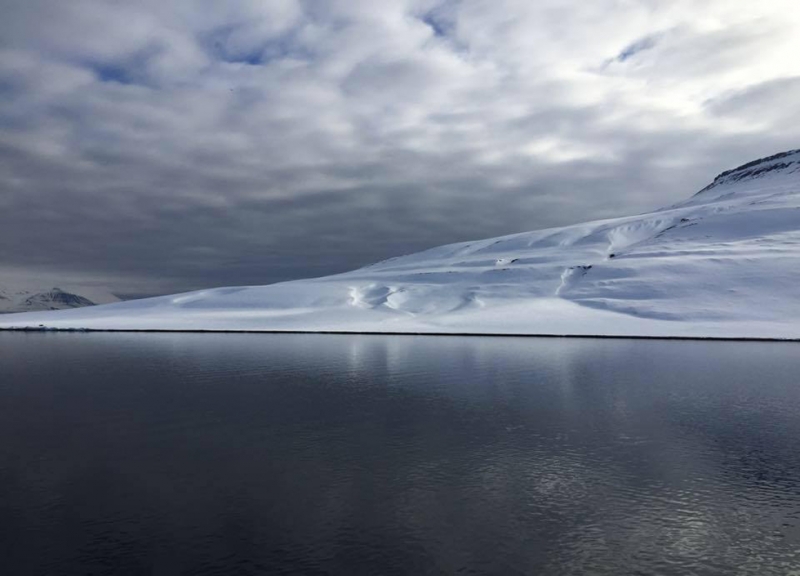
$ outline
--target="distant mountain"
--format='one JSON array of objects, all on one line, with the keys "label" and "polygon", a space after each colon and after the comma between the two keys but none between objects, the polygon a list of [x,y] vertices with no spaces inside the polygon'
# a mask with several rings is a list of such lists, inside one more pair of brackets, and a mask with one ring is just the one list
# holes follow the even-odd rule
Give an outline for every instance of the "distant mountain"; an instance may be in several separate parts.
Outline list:
[{"label": "distant mountain", "polygon": [[[81,294],[66,291],[56,287],[44,290],[9,289],[0,287],[0,313],[30,312],[59,310],[92,306],[102,302],[96,302]],[[102,303],[119,300],[114,297],[104,297]]]},{"label": "distant mountain", "polygon": [[42,327],[62,329],[318,331],[408,333],[647,336],[800,339],[800,149],[748,163],[718,176],[712,184],[685,201],[651,213],[443,246],[412,255],[395,258],[345,274],[265,286],[220,288],[75,310],[5,316],[0,321],[0,327]]}]

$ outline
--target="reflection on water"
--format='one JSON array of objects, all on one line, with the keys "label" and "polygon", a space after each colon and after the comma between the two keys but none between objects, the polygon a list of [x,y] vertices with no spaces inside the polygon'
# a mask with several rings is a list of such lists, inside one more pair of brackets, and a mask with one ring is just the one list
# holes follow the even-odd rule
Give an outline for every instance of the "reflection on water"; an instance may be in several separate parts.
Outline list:
[{"label": "reflection on water", "polygon": [[800,434],[800,355],[797,344],[303,335],[79,334],[0,334],[0,559],[7,574],[611,574],[786,574],[800,566]]}]

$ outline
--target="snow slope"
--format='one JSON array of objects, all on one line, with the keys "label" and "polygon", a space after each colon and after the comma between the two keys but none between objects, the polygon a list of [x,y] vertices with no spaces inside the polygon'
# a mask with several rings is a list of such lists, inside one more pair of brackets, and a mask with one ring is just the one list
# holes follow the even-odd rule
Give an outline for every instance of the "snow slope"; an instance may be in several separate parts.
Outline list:
[{"label": "snow slope", "polygon": [[265,286],[222,288],[60,312],[1,316],[0,327],[45,327],[59,329],[114,329],[320,331],[648,336],[800,339],[800,149],[753,162],[720,175],[712,184],[685,202],[647,214],[443,246],[412,255],[395,258],[345,274]]}]

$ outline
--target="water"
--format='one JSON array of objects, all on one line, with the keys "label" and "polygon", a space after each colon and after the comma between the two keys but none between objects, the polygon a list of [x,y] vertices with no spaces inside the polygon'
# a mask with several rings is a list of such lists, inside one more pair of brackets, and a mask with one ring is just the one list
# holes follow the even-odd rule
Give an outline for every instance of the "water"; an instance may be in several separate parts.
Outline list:
[{"label": "water", "polygon": [[800,558],[800,350],[797,344],[300,335],[82,334],[0,333],[0,567],[9,575],[420,574],[798,574]]}]

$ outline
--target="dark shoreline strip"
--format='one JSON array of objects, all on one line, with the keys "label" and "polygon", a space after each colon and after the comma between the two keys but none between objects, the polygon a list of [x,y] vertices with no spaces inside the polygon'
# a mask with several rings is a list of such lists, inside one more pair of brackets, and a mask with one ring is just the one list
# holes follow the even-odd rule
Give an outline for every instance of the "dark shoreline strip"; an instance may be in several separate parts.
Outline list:
[{"label": "dark shoreline strip", "polygon": [[541,334],[480,333],[468,332],[459,333],[439,332],[408,332],[316,330],[212,329],[119,329],[20,327],[0,327],[0,332],[26,332],[49,333],[57,332],[76,333],[174,333],[233,334],[305,334],[350,335],[405,336],[432,336],[510,338],[545,338],[658,340],[715,341],[765,342],[800,342],[800,338],[756,337],[691,336],[609,335]]}]

